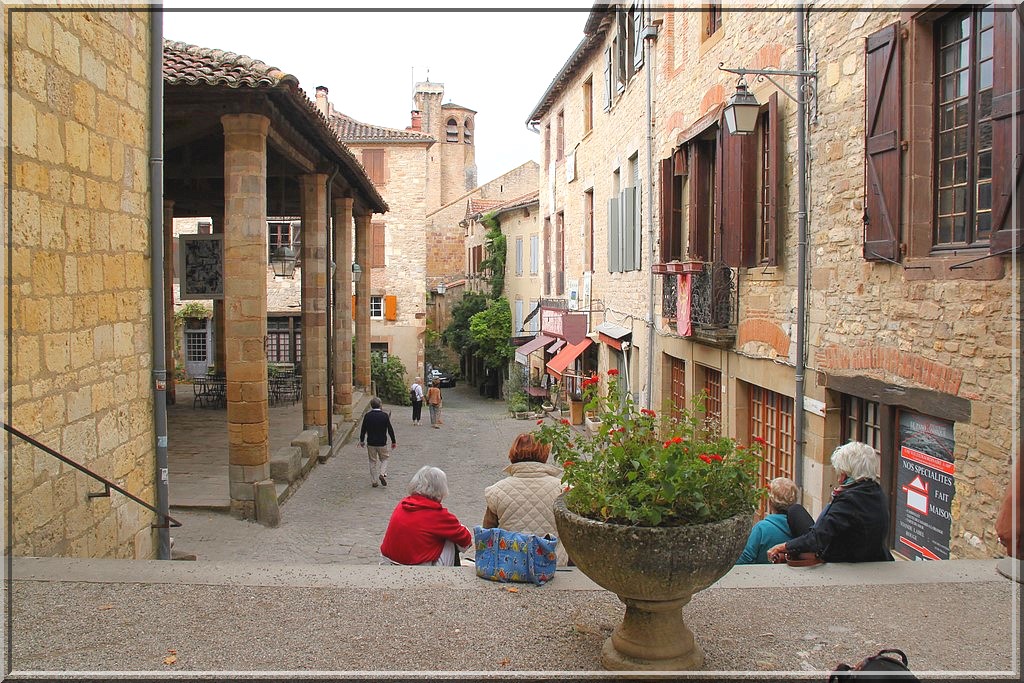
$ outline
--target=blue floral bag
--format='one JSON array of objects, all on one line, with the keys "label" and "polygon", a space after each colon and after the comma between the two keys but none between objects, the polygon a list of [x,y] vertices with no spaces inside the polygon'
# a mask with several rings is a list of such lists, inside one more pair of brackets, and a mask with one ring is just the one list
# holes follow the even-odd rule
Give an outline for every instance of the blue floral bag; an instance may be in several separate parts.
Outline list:
[{"label": "blue floral bag", "polygon": [[484,528],[477,526],[473,530],[474,536],[476,572],[478,577],[500,582],[518,582],[542,585],[554,577],[556,566],[556,550],[558,539],[547,535],[540,537],[528,533],[512,532],[499,528]]}]

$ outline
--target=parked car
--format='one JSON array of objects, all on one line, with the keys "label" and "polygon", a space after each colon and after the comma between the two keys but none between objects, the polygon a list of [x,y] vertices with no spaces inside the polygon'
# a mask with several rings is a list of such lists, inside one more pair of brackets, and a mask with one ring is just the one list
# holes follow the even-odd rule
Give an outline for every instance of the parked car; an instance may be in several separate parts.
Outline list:
[{"label": "parked car", "polygon": [[430,378],[431,384],[435,378],[439,381],[439,386],[442,388],[456,387],[456,380],[453,374],[449,373],[437,368],[433,368],[430,372]]}]

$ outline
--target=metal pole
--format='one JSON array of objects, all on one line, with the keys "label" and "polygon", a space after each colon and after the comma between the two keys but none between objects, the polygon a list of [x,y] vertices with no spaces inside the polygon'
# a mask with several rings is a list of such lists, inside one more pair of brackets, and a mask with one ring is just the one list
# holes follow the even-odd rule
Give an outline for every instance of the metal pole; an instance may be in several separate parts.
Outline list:
[{"label": "metal pole", "polygon": [[167,377],[165,319],[163,234],[164,230],[163,195],[163,78],[162,74],[163,54],[162,5],[151,10],[150,101],[150,209],[152,330],[153,334],[152,355],[154,387],[154,427],[156,443],[156,507],[162,518],[158,520],[158,559],[170,560],[170,540],[167,516],[169,512],[166,392]]},{"label": "metal pole", "polygon": [[646,324],[648,329],[647,342],[647,365],[645,399],[645,407],[651,410],[653,390],[653,374],[655,331],[654,315],[655,311],[655,275],[653,267],[655,257],[653,213],[654,181],[653,145],[652,78],[653,65],[651,61],[653,52],[652,45],[657,35],[657,27],[648,25],[643,32],[645,57],[646,89],[647,163],[648,206],[646,211],[648,228],[648,251],[649,255],[648,268],[648,307]]},{"label": "metal pole", "polygon": [[331,269],[333,241],[332,236],[333,229],[332,210],[332,184],[339,170],[336,166],[327,180],[326,191],[326,217],[325,228],[327,232],[326,239],[326,266],[327,284],[325,298],[325,311],[327,355],[326,385],[327,403],[326,416],[327,442],[328,448],[333,450],[333,406],[334,402],[333,389],[334,370],[333,365],[333,334],[332,330],[334,321],[333,308],[334,302],[333,298],[334,276]]},{"label": "metal pole", "polygon": [[805,361],[804,346],[806,306],[807,214],[806,158],[807,154],[806,125],[806,105],[805,88],[807,76],[803,73],[805,69],[805,50],[804,35],[806,28],[806,15],[803,5],[799,5],[796,11],[796,68],[800,73],[797,77],[797,138],[798,146],[797,163],[798,185],[797,298],[794,418],[795,442],[794,457],[795,482],[799,488],[803,481],[804,437],[804,403]]}]

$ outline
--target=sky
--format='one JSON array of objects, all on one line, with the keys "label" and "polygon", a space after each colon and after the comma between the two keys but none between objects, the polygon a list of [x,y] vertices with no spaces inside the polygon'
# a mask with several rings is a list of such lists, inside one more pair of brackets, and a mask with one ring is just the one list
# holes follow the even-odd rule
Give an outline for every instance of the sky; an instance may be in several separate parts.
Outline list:
[{"label": "sky", "polygon": [[[559,1],[558,6],[569,11],[538,11],[545,3],[520,0],[505,5],[535,9],[519,12],[502,12],[490,10],[282,11],[279,2],[259,9],[259,3],[206,2],[209,7],[231,8],[231,12],[188,11],[203,6],[193,0],[164,0],[164,38],[244,54],[295,76],[311,100],[317,86],[326,86],[335,109],[361,122],[401,129],[409,127],[414,82],[444,83],[444,100],[475,110],[475,136],[478,182],[485,183],[531,159],[539,161],[540,137],[526,128],[526,119],[581,40],[591,2]],[[332,3],[302,1],[301,7],[320,9]],[[406,5],[441,8],[445,5],[405,2]],[[385,7],[379,0],[361,6]]]}]

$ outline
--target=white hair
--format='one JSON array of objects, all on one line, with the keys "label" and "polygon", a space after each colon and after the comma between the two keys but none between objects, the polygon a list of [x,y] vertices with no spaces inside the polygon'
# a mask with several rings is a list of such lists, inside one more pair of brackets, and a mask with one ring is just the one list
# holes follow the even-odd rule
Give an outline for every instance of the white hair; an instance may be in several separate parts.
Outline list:
[{"label": "white hair", "polygon": [[880,475],[880,460],[876,451],[869,444],[854,441],[838,446],[831,455],[831,464],[834,469],[845,473],[854,479],[863,479],[868,478],[877,480]]},{"label": "white hair", "polygon": [[449,493],[447,478],[445,472],[437,467],[427,465],[420,468],[412,478],[408,486],[409,495],[420,495],[441,502]]}]

